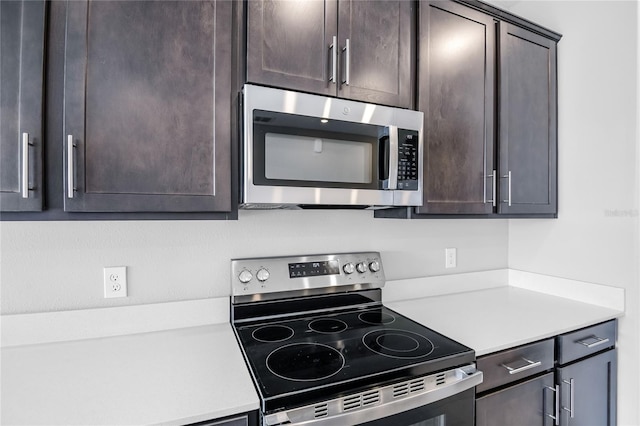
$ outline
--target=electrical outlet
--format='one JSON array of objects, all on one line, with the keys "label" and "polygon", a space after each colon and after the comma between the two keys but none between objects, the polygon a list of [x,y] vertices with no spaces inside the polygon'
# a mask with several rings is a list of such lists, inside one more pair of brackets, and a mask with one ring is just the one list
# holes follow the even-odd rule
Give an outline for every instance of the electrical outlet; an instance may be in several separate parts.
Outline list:
[{"label": "electrical outlet", "polygon": [[112,298],[127,297],[127,290],[126,267],[106,267],[103,269],[104,287],[104,298]]},{"label": "electrical outlet", "polygon": [[445,251],[445,268],[453,268],[457,267],[457,252],[456,248],[446,248]]}]

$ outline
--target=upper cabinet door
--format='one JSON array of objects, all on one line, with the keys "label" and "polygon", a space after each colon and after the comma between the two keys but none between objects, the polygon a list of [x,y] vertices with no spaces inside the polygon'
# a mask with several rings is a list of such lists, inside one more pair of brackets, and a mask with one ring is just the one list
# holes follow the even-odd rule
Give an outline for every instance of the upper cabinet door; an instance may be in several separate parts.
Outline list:
[{"label": "upper cabinet door", "polygon": [[0,211],[38,211],[43,209],[43,84],[45,1],[20,1],[2,0],[0,4],[0,76],[0,104],[1,108],[0,122]]},{"label": "upper cabinet door", "polygon": [[64,101],[65,210],[97,212],[191,212],[231,211],[230,115],[232,2],[201,1],[195,2],[169,1],[151,2],[97,1],[69,1],[67,5]]},{"label": "upper cabinet door", "polygon": [[260,0],[247,2],[247,81],[252,83],[394,106],[413,108],[413,36],[414,32],[413,1],[324,0],[295,1],[285,0]]},{"label": "upper cabinet door", "polygon": [[339,65],[340,63],[338,96],[361,101],[409,108],[413,108],[413,81],[412,76],[414,52],[413,40],[415,32],[413,2],[400,0],[396,1],[342,0],[338,2],[339,9],[338,21]]},{"label": "upper cabinet door", "polygon": [[418,213],[451,214],[491,214],[494,208],[494,151],[495,25],[492,17],[452,2],[424,1],[419,4],[418,106],[425,116],[424,183],[424,205],[416,209]]},{"label": "upper cabinet door", "polygon": [[500,66],[499,81],[500,87],[499,180],[500,194],[499,213],[557,214],[557,90],[556,67],[556,42],[507,23],[500,23],[499,56]]},{"label": "upper cabinet door", "polygon": [[338,72],[337,64],[338,56],[337,45],[333,46],[333,39],[337,37],[337,4],[335,0],[290,1],[286,0],[247,1],[247,78],[248,82],[326,95],[336,95],[337,79],[333,74]]}]

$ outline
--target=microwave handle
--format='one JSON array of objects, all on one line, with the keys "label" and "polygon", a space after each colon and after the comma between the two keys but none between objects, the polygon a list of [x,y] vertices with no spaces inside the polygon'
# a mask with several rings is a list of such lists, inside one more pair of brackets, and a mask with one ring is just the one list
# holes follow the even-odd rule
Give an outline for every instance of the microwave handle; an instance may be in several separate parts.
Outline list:
[{"label": "microwave handle", "polygon": [[389,158],[388,171],[389,169],[388,187],[387,189],[393,190],[397,189],[398,165],[398,126],[388,125],[389,143],[389,153],[388,160]]}]

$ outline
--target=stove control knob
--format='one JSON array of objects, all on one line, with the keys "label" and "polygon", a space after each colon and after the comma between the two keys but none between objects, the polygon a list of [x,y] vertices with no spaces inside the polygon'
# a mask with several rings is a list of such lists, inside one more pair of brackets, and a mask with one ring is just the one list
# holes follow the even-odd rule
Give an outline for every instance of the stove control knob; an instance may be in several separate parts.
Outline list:
[{"label": "stove control knob", "polygon": [[263,282],[269,279],[270,275],[269,271],[266,269],[262,268],[256,272],[256,278],[259,280],[257,281]]},{"label": "stove control knob", "polygon": [[369,270],[374,273],[379,271],[380,269],[380,263],[376,260],[375,260],[370,263],[369,264]]},{"label": "stove control knob", "polygon": [[361,262],[356,265],[356,268],[359,273],[363,273],[367,272],[367,266],[365,262]]},{"label": "stove control knob", "polygon": [[353,273],[354,271],[355,273],[355,268],[353,263],[349,262],[350,263],[346,263],[343,267],[343,271],[348,275]]},{"label": "stove control knob", "polygon": [[241,283],[246,284],[250,282],[253,277],[252,273],[249,271],[245,269],[238,275],[238,279],[239,279]]}]

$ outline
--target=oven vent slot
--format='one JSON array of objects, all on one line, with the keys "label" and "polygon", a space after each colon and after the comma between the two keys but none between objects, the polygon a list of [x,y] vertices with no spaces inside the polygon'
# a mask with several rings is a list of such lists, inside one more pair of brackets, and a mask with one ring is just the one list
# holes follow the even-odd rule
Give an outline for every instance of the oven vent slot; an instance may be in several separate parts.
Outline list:
[{"label": "oven vent slot", "polygon": [[409,392],[412,393],[421,391],[425,389],[424,380],[425,379],[416,379],[418,380],[414,380],[409,383]]},{"label": "oven vent slot", "polygon": [[366,406],[376,404],[380,401],[380,396],[379,391],[371,391],[362,394],[362,406]]},{"label": "oven vent slot", "polygon": [[376,404],[380,402],[380,396],[379,391],[371,391],[360,394],[347,397],[343,398],[343,410],[348,411],[362,407]]},{"label": "oven vent slot", "polygon": [[436,375],[436,386],[445,384],[446,380],[446,373],[443,373]]},{"label": "oven vent slot", "polygon": [[328,414],[328,405],[329,404],[325,403],[324,404],[316,405],[314,408],[314,417],[317,418],[326,417]]},{"label": "oven vent slot", "polygon": [[415,380],[404,382],[394,386],[393,389],[393,398],[403,397],[412,393],[421,391],[425,389],[424,379],[415,379]]}]

